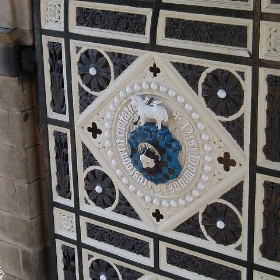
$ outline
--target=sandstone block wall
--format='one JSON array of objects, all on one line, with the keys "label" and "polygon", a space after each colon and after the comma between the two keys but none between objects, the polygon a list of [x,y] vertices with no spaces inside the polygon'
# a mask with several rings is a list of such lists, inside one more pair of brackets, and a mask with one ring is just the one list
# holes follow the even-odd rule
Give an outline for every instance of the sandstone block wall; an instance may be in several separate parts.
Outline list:
[{"label": "sandstone block wall", "polygon": [[45,202],[42,191],[43,181],[41,173],[43,166],[40,153],[42,145],[40,139],[38,116],[37,99],[36,75],[28,75],[23,73],[20,68],[19,57],[19,51],[21,47],[33,45],[32,16],[32,0],[1,0],[0,17],[0,158],[0,269],[5,273],[4,280],[19,279],[23,280],[41,279],[48,279],[46,271],[46,236],[43,224],[46,213]]}]

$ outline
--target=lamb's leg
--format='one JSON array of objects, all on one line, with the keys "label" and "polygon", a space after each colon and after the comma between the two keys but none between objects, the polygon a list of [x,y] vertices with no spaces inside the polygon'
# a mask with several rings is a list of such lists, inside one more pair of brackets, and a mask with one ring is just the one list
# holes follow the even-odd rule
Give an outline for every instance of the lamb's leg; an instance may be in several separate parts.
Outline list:
[{"label": "lamb's leg", "polygon": [[145,117],[143,116],[140,117],[141,121],[141,125],[142,127],[145,123]]},{"label": "lamb's leg", "polygon": [[157,126],[158,130],[161,130],[161,121],[157,121]]}]

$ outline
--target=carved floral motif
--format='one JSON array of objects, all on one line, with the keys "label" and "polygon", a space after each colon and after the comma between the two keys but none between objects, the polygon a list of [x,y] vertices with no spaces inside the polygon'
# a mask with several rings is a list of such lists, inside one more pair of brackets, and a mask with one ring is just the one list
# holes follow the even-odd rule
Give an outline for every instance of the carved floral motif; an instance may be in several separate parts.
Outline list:
[{"label": "carved floral motif", "polygon": [[266,135],[266,144],[263,149],[264,155],[265,153],[266,158],[274,162],[280,162],[280,104],[280,77],[272,75],[268,75],[267,77],[268,89],[268,93],[266,97],[267,104],[267,108],[266,113],[267,119],[265,131]]},{"label": "carved floral motif", "polygon": [[142,256],[145,257],[149,257],[150,255],[149,243],[147,242],[124,234],[92,224],[87,223],[87,235],[88,237],[93,239],[113,246]]},{"label": "carved floral motif", "polygon": [[265,196],[263,202],[264,207],[263,216],[263,221],[262,238],[263,236],[262,244],[260,248],[263,257],[268,259],[274,261],[280,262],[280,184],[268,181],[264,181],[264,192]]},{"label": "carved floral motif", "polygon": [[54,131],[53,135],[55,140],[55,145],[54,149],[56,154],[55,158],[56,162],[56,166],[57,172],[56,170],[57,183],[56,190],[59,196],[60,196],[67,199],[71,199],[70,180],[69,170],[68,151],[67,133],[60,132],[58,131]]},{"label": "carved floral motif", "polygon": [[219,279],[236,280],[241,280],[241,272],[237,270],[224,266],[218,263],[216,263],[185,253],[178,251],[174,249],[167,248],[167,263],[174,266],[202,275],[206,277],[211,277],[209,278],[214,279],[221,280]]},{"label": "carved floral motif", "polygon": [[218,69],[208,74],[206,78],[202,85],[202,95],[204,98],[208,108],[210,108],[216,115],[225,117],[227,118],[232,115],[238,112],[243,105],[244,97],[244,92],[241,84],[238,78],[233,75],[229,70]]},{"label": "carved floral motif", "polygon": [[174,39],[191,41],[203,43],[213,44],[245,48],[247,45],[247,27],[238,25],[231,25],[218,23],[197,21],[191,20],[187,20],[176,18],[166,18],[166,23],[165,34],[166,38]]},{"label": "carved floral motif", "polygon": [[144,35],[145,33],[146,21],[147,19],[145,15],[136,14],[120,12],[93,9],[78,7],[76,10],[76,22],[78,26],[83,26],[91,28],[96,28],[101,29],[121,32],[135,34],[139,34]]},{"label": "carved floral motif", "polygon": [[79,110],[81,114],[97,97],[94,95],[89,93],[80,85],[78,85],[79,103]]},{"label": "carved floral motif", "polygon": [[72,217],[65,214],[62,214],[61,212],[60,219],[60,223],[61,229],[71,232],[74,232],[74,224],[73,219]]},{"label": "carved floral motif", "polygon": [[83,166],[84,170],[91,166],[100,166],[100,165],[97,160],[86,146],[83,142],[82,145],[82,150],[83,162]]},{"label": "carved floral motif", "polygon": [[118,265],[117,267],[119,271],[122,276],[122,279],[136,280],[143,276],[144,276],[144,274],[134,270],[121,266]]},{"label": "carved floral motif", "polygon": [[109,263],[104,260],[100,259],[95,259],[91,264],[89,268],[89,275],[91,279],[96,280],[118,280],[119,278],[117,273],[113,266]]},{"label": "carved floral motif", "polygon": [[46,22],[49,23],[61,23],[61,4],[57,3],[55,3],[50,1],[46,3]]},{"label": "carved floral motif", "polygon": [[64,89],[63,65],[62,54],[62,48],[61,43],[55,42],[48,42],[49,58],[48,62],[49,60],[50,70],[49,70],[51,81],[51,85],[50,87],[52,98],[50,105],[53,111],[54,112],[60,114],[66,114],[65,94]]},{"label": "carved floral motif", "polygon": [[93,201],[96,206],[103,208],[107,208],[112,206],[116,198],[116,190],[114,185],[110,177],[104,172],[98,169],[95,169],[87,173],[87,175],[84,180],[85,184],[85,189],[87,193],[90,200]]},{"label": "carved floral motif", "polygon": [[75,254],[75,249],[65,245],[62,245],[63,258],[62,260],[64,265],[63,269],[64,273],[64,279],[67,280],[75,280],[76,278],[76,273]]},{"label": "carved floral motif", "polygon": [[268,31],[268,52],[274,54],[279,54],[280,52],[280,29],[274,28],[270,28]]},{"label": "carved floral motif", "polygon": [[94,49],[89,49],[84,52],[80,54],[80,59],[78,62],[78,75],[80,75],[83,85],[87,86],[90,90],[94,92],[98,92],[102,91],[107,88],[110,82],[111,78],[111,70],[108,62],[105,56],[100,52]]}]

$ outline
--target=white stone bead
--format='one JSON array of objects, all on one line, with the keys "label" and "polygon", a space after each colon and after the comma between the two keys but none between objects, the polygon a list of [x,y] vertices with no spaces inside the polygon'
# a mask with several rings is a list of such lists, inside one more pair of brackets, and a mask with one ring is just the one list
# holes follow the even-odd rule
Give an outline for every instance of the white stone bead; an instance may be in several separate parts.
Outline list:
[{"label": "white stone bead", "polygon": [[225,227],[225,225],[224,221],[220,220],[218,220],[216,224],[216,226],[220,229],[224,229]]},{"label": "white stone bead", "polygon": [[200,196],[200,194],[198,190],[194,189],[192,192],[192,195],[198,197]]},{"label": "white stone bead", "polygon": [[131,86],[127,86],[126,89],[126,93],[128,94],[132,94],[133,92],[133,88]]},{"label": "white stone bead", "polygon": [[185,199],[181,198],[178,200],[178,203],[183,206],[187,203],[186,202]]},{"label": "white stone bead", "polygon": [[177,100],[179,103],[183,103],[185,100],[185,98],[181,95],[180,94],[177,98]]},{"label": "white stone bead", "polygon": [[145,196],[145,200],[147,203],[151,203],[152,202],[152,198],[148,195]]},{"label": "white stone bead", "polygon": [[114,114],[112,112],[108,112],[106,115],[107,119],[113,120],[112,119],[114,118]]},{"label": "white stone bead", "polygon": [[175,97],[176,95],[176,91],[173,89],[169,89],[168,94],[170,95],[168,96]]},{"label": "white stone bead", "polygon": [[110,149],[109,151],[108,149],[108,155],[111,157],[115,156],[114,155],[114,151]]},{"label": "white stone bead", "polygon": [[97,71],[95,67],[90,67],[89,71],[90,75],[95,76],[97,73]]},{"label": "white stone bead", "polygon": [[163,200],[162,202],[162,206],[163,206],[167,208],[169,207],[169,202],[167,200]]},{"label": "white stone bead", "polygon": [[191,111],[193,107],[190,103],[186,103],[188,104],[185,104],[185,108],[187,111]]},{"label": "white stone bead", "polygon": [[105,125],[106,130],[107,129],[111,129],[112,127],[112,126],[111,122],[106,122]]},{"label": "white stone bead", "polygon": [[111,140],[106,140],[105,143],[106,146],[108,147],[112,146],[112,144]]},{"label": "white stone bead", "polygon": [[192,202],[193,201],[193,197],[191,195],[187,195],[186,198],[186,199],[188,202]]},{"label": "white stone bead", "polygon": [[158,84],[156,82],[152,82],[151,85],[151,87],[153,90],[157,90],[158,88]]},{"label": "white stone bead", "polygon": [[123,175],[123,171],[121,169],[117,169],[116,172],[116,173],[118,176],[122,176]]},{"label": "white stone bead", "polygon": [[105,136],[106,138],[110,138],[111,136],[111,132],[109,131],[105,131]]},{"label": "white stone bead", "polygon": [[114,112],[114,110],[115,112],[117,108],[115,104],[110,104],[109,109]]},{"label": "white stone bead", "polygon": [[209,139],[209,135],[205,133],[202,133],[201,135],[201,139],[205,141],[208,141]]},{"label": "white stone bead", "polygon": [[160,87],[160,91],[162,92],[166,92],[167,90],[167,86],[165,84],[161,84]]},{"label": "white stone bead", "polygon": [[153,200],[153,204],[156,206],[159,206],[160,205],[160,201],[156,198]]},{"label": "white stone bead", "polygon": [[206,174],[202,174],[201,177],[202,180],[206,182],[209,180],[209,176]]},{"label": "white stone bead", "polygon": [[135,83],[134,86],[133,86],[135,91],[140,91],[141,89],[141,85],[139,83]]},{"label": "white stone bead", "polygon": [[202,190],[205,189],[205,185],[201,182],[200,181],[197,185],[198,188]]},{"label": "white stone bead", "polygon": [[96,185],[95,190],[97,193],[102,193],[102,189],[103,190],[101,186],[100,185]]},{"label": "white stone bead", "polygon": [[107,280],[106,276],[103,274],[101,276],[100,274],[99,280]]},{"label": "white stone bead", "polygon": [[204,164],[204,170],[208,172],[210,172],[212,169],[210,165],[208,164]]},{"label": "white stone bead", "polygon": [[197,112],[193,112],[191,115],[192,118],[196,120],[197,120],[201,117],[200,116]]},{"label": "white stone bead", "polygon": [[111,162],[111,163],[113,166],[117,166],[118,164],[118,163],[114,158]]},{"label": "white stone bead", "polygon": [[122,181],[125,185],[129,183],[129,182],[128,178],[124,177],[123,176]]},{"label": "white stone bead", "polygon": [[139,197],[143,197],[144,193],[143,195],[143,192],[140,190],[137,191],[137,196]]},{"label": "white stone bead", "polygon": [[222,99],[226,97],[227,95],[226,91],[223,89],[219,89],[217,93],[218,97]]},{"label": "white stone bead", "polygon": [[176,208],[178,205],[178,204],[175,200],[171,200],[170,203],[171,206]]},{"label": "white stone bead", "polygon": [[197,128],[201,130],[204,130],[205,128],[205,127],[204,123],[200,122],[197,124]]},{"label": "white stone bead", "polygon": [[129,190],[133,192],[135,192],[136,191],[136,187],[135,186],[131,184],[130,186],[129,184]]},{"label": "white stone bead", "polygon": [[211,145],[209,143],[205,143],[207,144],[204,144],[204,151],[210,152],[212,149]]},{"label": "white stone bead", "polygon": [[212,158],[211,155],[207,154],[204,156],[204,160],[208,162],[212,162]]},{"label": "white stone bead", "polygon": [[125,91],[124,92],[123,90],[119,92],[119,96],[123,99],[126,98],[127,95]]},{"label": "white stone bead", "polygon": [[115,96],[114,98],[114,102],[117,104],[118,104],[122,101],[121,100],[119,96]]},{"label": "white stone bead", "polygon": [[149,89],[149,83],[145,81],[145,82],[142,83],[142,88],[145,90]]}]

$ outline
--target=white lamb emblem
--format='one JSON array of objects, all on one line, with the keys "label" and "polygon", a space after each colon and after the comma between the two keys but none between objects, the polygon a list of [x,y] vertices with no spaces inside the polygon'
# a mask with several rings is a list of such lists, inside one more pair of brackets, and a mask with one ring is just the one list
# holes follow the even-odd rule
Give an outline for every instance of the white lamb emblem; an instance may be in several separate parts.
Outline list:
[{"label": "white lamb emblem", "polygon": [[136,107],[138,112],[138,116],[139,116],[141,123],[142,127],[145,123],[146,118],[155,119],[158,130],[161,130],[161,124],[163,121],[167,122],[168,120],[168,114],[166,109],[163,106],[157,105],[161,103],[161,101],[152,101],[146,97],[145,101],[141,96],[135,95],[131,97],[132,102],[132,106]]}]

